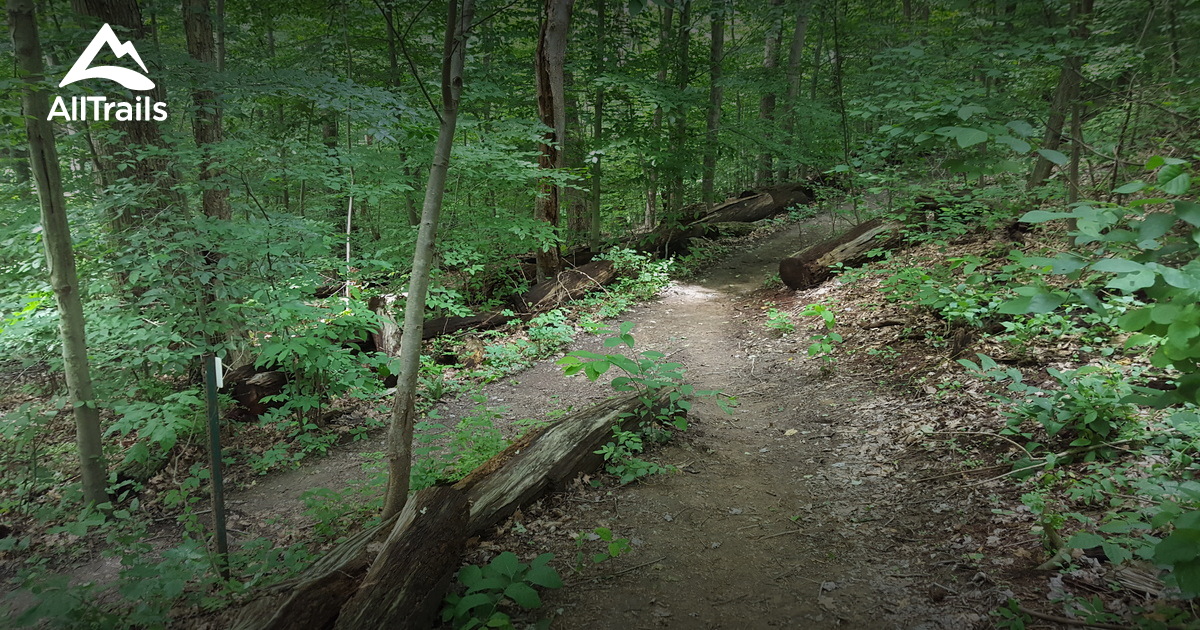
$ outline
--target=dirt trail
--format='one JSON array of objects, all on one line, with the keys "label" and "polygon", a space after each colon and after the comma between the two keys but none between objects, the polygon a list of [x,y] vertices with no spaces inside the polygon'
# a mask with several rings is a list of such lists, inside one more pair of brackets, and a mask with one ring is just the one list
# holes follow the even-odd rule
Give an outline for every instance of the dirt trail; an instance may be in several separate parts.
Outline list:
[{"label": "dirt trail", "polygon": [[[997,588],[963,558],[971,550],[944,541],[964,538],[963,496],[953,486],[913,482],[925,458],[893,440],[889,410],[908,403],[885,391],[877,375],[857,377],[845,369],[826,379],[804,355],[809,342],[805,326],[783,337],[763,327],[761,286],[782,258],[830,231],[825,221],[779,231],[717,265],[697,281],[673,284],[659,300],[637,307],[621,318],[635,323],[636,351],[659,350],[688,367],[692,383],[738,396],[739,404],[731,417],[710,401],[696,404],[686,436],[651,456],[680,470],[619,489],[580,487],[551,497],[510,519],[466,559],[476,564],[507,548],[526,558],[552,550],[569,587],[546,594],[541,615],[551,614],[554,628],[934,628],[990,627],[986,612],[1004,600]],[[383,445],[370,440],[347,445],[299,470],[269,477],[231,497],[234,517],[258,534],[267,515],[283,516],[276,529],[289,529],[304,520],[299,495],[313,487],[339,488],[362,476],[361,464]],[[551,359],[481,389],[490,406],[502,408],[503,419],[538,417],[553,409],[580,408],[606,398],[612,390],[579,377],[566,379]],[[606,526],[633,546],[619,558],[572,573],[570,567],[578,549],[571,535]],[[449,422],[469,412],[475,403],[462,397],[437,406],[443,421]],[[570,349],[602,350],[600,337],[582,336]]]},{"label": "dirt trail", "polygon": [[[555,497],[509,524],[508,533],[486,550],[509,549],[528,555],[549,549],[565,560],[575,556],[568,534],[603,526],[633,543],[632,552],[584,571],[565,588],[546,597],[556,628],[727,628],[731,627],[856,628],[965,628],[988,625],[986,613],[997,601],[995,590],[961,560],[965,550],[937,548],[960,524],[940,497],[954,488],[912,484],[903,462],[906,447],[891,441],[888,409],[902,402],[875,388],[881,384],[841,373],[830,379],[819,376],[812,362],[801,361],[808,344],[805,332],[778,338],[761,325],[761,304],[749,296],[776,267],[780,258],[798,249],[802,237],[795,226],[725,261],[697,282],[673,285],[661,300],[630,315],[639,350],[656,349],[689,367],[689,378],[699,387],[737,395],[740,404],[731,417],[711,402],[696,405],[688,437],[653,457],[681,470],[616,490],[582,488],[572,495]],[[528,395],[536,395],[536,371],[520,379]]]}]

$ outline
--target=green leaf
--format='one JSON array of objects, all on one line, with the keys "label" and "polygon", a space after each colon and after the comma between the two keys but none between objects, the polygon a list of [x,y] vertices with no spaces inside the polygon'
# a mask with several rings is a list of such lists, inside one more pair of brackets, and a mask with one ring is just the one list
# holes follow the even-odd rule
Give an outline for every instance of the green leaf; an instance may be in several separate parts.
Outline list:
[{"label": "green leaf", "polygon": [[551,567],[547,566],[535,566],[526,574],[526,580],[531,583],[542,587],[555,589],[563,587],[563,582],[557,571]]},{"label": "green leaf", "polygon": [[537,591],[528,585],[522,582],[515,582],[507,587],[504,592],[505,596],[512,600],[525,609],[535,609],[541,607],[541,601]]},{"label": "green leaf", "polygon": [[1132,293],[1140,289],[1146,288],[1154,285],[1158,275],[1150,271],[1142,271],[1115,277],[1105,285],[1106,287],[1120,290],[1126,293]]},{"label": "green leaf", "polygon": [[1038,149],[1037,152],[1042,157],[1056,165],[1061,166],[1068,163],[1069,159],[1066,155],[1058,151],[1049,149]]},{"label": "green leaf", "polygon": [[493,597],[487,593],[474,593],[462,597],[455,605],[456,616],[467,616],[472,609],[481,606],[489,605],[493,603]]},{"label": "green leaf", "polygon": [[1071,537],[1067,542],[1067,546],[1074,549],[1087,549],[1100,546],[1104,543],[1104,538],[1092,532],[1078,532]]},{"label": "green leaf", "polygon": [[1138,238],[1143,241],[1158,239],[1170,231],[1177,221],[1177,217],[1173,214],[1159,212],[1148,214],[1138,227]]},{"label": "green leaf", "polygon": [[1146,326],[1151,323],[1153,313],[1151,307],[1147,307],[1128,311],[1119,318],[1117,323],[1120,328],[1128,332],[1134,332],[1142,330]]},{"label": "green leaf", "polygon": [[1141,181],[1135,181],[1126,184],[1115,189],[1113,192],[1119,194],[1131,194],[1139,191],[1145,188],[1147,184]]},{"label": "green leaf", "polygon": [[505,551],[496,556],[488,565],[503,575],[511,577],[519,570],[521,563],[514,553]]},{"label": "green leaf", "polygon": [[1178,529],[1169,536],[1158,543],[1154,549],[1154,560],[1158,563],[1168,565],[1175,565],[1195,560],[1200,553],[1200,531],[1187,529]]},{"label": "green leaf", "polygon": [[587,363],[583,364],[584,371],[587,378],[591,381],[595,381],[610,368],[610,363],[607,361],[592,361]]},{"label": "green leaf", "polygon": [[1045,211],[1040,210],[1026,212],[1018,221],[1028,223],[1039,223],[1054,220],[1071,218],[1073,215],[1069,213]]},{"label": "green leaf", "polygon": [[962,148],[967,148],[987,141],[988,137],[987,133],[981,130],[969,128],[954,128],[953,134],[958,144]]},{"label": "green leaf", "polygon": [[1200,204],[1192,202],[1178,201],[1174,205],[1175,213],[1177,217],[1193,226],[1200,227]]},{"label": "green leaf", "polygon": [[1181,411],[1173,414],[1169,419],[1170,424],[1177,430],[1186,435],[1193,438],[1200,437],[1200,414],[1189,411]]},{"label": "green leaf", "polygon": [[1029,143],[1021,139],[1006,135],[1000,135],[995,138],[996,141],[1009,147],[1014,151],[1020,154],[1028,153],[1032,148]]},{"label": "green leaf", "polygon": [[957,110],[957,115],[961,120],[965,121],[972,117],[975,113],[985,113],[989,110],[985,107],[976,105],[964,105]]},{"label": "green leaf", "polygon": [[1005,126],[1015,134],[1023,138],[1027,138],[1033,136],[1035,132],[1034,128],[1027,121],[1016,120],[1009,123]]},{"label": "green leaf", "polygon": [[1091,269],[1094,271],[1116,273],[1130,273],[1144,271],[1146,265],[1125,259],[1115,258],[1104,258],[1092,264]]},{"label": "green leaf", "polygon": [[1200,592],[1200,562],[1194,561],[1190,562],[1178,564],[1174,567],[1173,573],[1176,582],[1182,593],[1189,597],[1194,596]]},{"label": "green leaf", "polygon": [[1164,193],[1172,195],[1186,195],[1190,187],[1190,175],[1186,173],[1182,173],[1163,183],[1160,184],[1160,188]]}]

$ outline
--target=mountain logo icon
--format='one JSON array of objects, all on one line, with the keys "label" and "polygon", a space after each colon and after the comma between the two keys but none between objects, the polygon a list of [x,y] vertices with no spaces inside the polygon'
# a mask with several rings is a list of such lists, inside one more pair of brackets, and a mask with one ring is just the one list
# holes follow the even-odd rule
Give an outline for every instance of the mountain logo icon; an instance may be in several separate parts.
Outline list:
[{"label": "mountain logo icon", "polygon": [[59,88],[84,79],[107,79],[118,83],[128,89],[138,91],[146,91],[154,88],[155,83],[143,74],[131,69],[115,66],[103,66],[89,67],[103,46],[107,45],[118,59],[128,54],[145,73],[147,69],[132,42],[121,42],[111,27],[106,23],[100,29],[60,83]]}]

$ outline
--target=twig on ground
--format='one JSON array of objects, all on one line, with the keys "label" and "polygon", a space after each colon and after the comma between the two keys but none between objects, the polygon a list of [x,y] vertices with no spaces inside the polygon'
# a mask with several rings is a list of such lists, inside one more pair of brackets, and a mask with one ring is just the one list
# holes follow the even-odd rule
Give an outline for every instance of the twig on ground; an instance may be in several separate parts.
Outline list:
[{"label": "twig on ground", "polygon": [[662,556],[643,563],[614,573],[588,578],[584,578],[580,580],[567,583],[566,586],[572,586],[577,585],[583,582],[594,581],[609,579],[631,572],[666,559],[667,556]]},{"label": "twig on ground", "polygon": [[[1022,606],[1018,608],[1020,612],[1035,618],[1072,626],[1107,629],[1110,630],[1133,630],[1133,626],[1129,626],[1102,622],[1091,622],[1043,613],[1026,608]],[[1167,630],[1184,630],[1179,626],[1168,626]]]}]

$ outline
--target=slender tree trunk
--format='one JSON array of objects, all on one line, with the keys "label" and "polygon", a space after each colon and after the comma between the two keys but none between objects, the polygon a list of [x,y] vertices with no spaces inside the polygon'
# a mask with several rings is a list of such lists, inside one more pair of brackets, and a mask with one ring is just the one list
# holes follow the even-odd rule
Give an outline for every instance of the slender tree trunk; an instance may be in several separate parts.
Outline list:
[{"label": "slender tree trunk", "polygon": [[388,437],[388,458],[389,476],[383,513],[384,520],[399,513],[407,500],[410,484],[413,433],[416,418],[415,403],[425,305],[434,257],[434,248],[456,126],[463,81],[463,67],[469,27],[473,19],[474,0],[462,0],[461,11],[456,5],[456,0],[450,0],[442,59],[442,103],[439,132],[427,185],[406,304],[400,352],[400,368]]},{"label": "slender tree trunk", "polygon": [[[203,209],[206,216],[229,221],[231,214],[227,187],[213,184],[212,180],[220,180],[224,175],[224,169],[214,166],[215,159],[212,154],[213,145],[220,143],[223,139],[222,115],[220,102],[215,91],[210,88],[197,87],[192,94],[195,111],[192,122],[195,141],[202,153],[199,178],[203,191]],[[189,54],[204,67],[215,67],[216,59],[212,13],[209,0],[183,0],[183,13],[185,33]]]},{"label": "slender tree trunk", "polygon": [[[1054,94],[1041,148],[1051,150],[1058,150],[1062,143],[1064,127],[1068,115],[1078,99],[1082,78],[1081,74],[1082,60],[1076,53],[1065,57],[1058,84]],[[1073,24],[1072,35],[1078,45],[1082,43],[1088,38],[1088,27],[1084,22],[1092,11],[1092,0],[1076,0],[1071,5],[1070,20]],[[1027,186],[1030,190],[1044,184],[1052,170],[1054,164],[1040,155],[1030,175]]]},{"label": "slender tree trunk", "polygon": [[[769,141],[772,135],[771,130],[775,118],[776,94],[774,84],[774,76],[778,63],[779,50],[782,34],[779,11],[783,0],[771,0],[769,18],[770,26],[765,39],[763,65],[763,80],[766,85],[760,99],[760,118],[764,135]],[[771,150],[765,148],[759,157],[759,165],[755,177],[756,185],[761,186],[770,182],[773,175],[773,156]]]},{"label": "slender tree trunk", "polygon": [[94,505],[105,503],[108,499],[106,492],[107,474],[103,454],[99,414],[94,397],[87,352],[86,331],[56,146],[51,123],[47,120],[50,109],[47,92],[39,87],[44,78],[42,56],[32,0],[7,0],[7,12],[18,74],[25,81],[22,93],[22,107],[29,144],[29,155],[41,208],[42,237],[52,286],[60,316],[60,332],[65,375],[75,417],[77,448],[81,465],[81,480],[84,502]]},{"label": "slender tree trunk", "polygon": [[715,173],[722,101],[722,59],[724,52],[725,13],[728,6],[724,0],[714,0],[711,19],[710,72],[710,85],[703,164],[702,181],[702,199],[710,209],[715,201]]},{"label": "slender tree trunk", "polygon": [[[540,146],[539,167],[546,170],[563,168],[566,131],[564,80],[564,67],[567,37],[574,0],[545,0],[545,18],[540,30],[536,54],[537,104],[540,119],[551,131]],[[562,192],[547,176],[540,185],[540,193],[535,205],[535,219],[546,223],[553,228],[558,227]],[[557,274],[559,265],[557,247],[539,249],[536,256],[539,279],[550,278]]]},{"label": "slender tree trunk", "polygon": [[[793,135],[795,131],[796,117],[795,111],[798,103],[802,77],[801,68],[803,53],[809,24],[811,4],[810,0],[802,0],[797,10],[795,23],[789,51],[787,73],[787,90],[783,118],[784,144],[791,146],[793,142]],[[777,179],[781,181],[788,181],[791,167],[782,164],[778,170]]]},{"label": "slender tree trunk", "polygon": [[[591,188],[590,192],[588,241],[590,249],[594,252],[600,250],[601,210],[601,186],[603,149],[602,144],[604,139],[603,126],[604,102],[605,88],[596,87],[594,99],[593,146],[591,173]],[[602,75],[606,70],[607,57],[606,20],[606,0],[596,0],[596,6],[598,35],[596,61],[597,72]]]},{"label": "slender tree trunk", "polygon": [[[678,60],[676,86],[681,97],[686,92],[690,79],[690,16],[691,0],[681,0],[679,12],[679,24],[677,41],[678,49]],[[667,214],[672,217],[676,216],[683,207],[684,189],[684,173],[686,169],[677,161],[672,176],[667,203]],[[679,153],[686,153],[688,109],[684,100],[677,111],[671,135],[672,150]]]},{"label": "slender tree trunk", "polygon": [[[662,9],[659,38],[660,48],[657,84],[662,85],[666,82],[669,63],[669,54],[674,12],[672,4],[666,4]],[[644,225],[647,229],[651,229],[657,224],[658,218],[659,195],[658,176],[658,166],[647,161],[646,165],[648,185],[646,193],[646,210],[644,220]],[[651,137],[655,145],[654,150],[658,150],[658,145],[660,141],[663,117],[663,109],[661,105],[656,106],[651,125]]]},{"label": "slender tree trunk", "polygon": [[[818,94],[819,79],[823,58],[825,34],[824,28],[819,28],[817,41],[814,47],[812,70],[811,69],[810,92],[809,96],[811,101],[816,102]],[[820,20],[817,25],[821,25]]]},{"label": "slender tree trunk", "polygon": [[[119,176],[131,176],[138,184],[145,185],[149,191],[140,204],[115,204],[109,208],[109,223],[117,246],[123,246],[127,241],[121,233],[146,221],[145,212],[158,213],[167,211],[168,206],[182,207],[183,200],[175,190],[177,179],[170,159],[164,155],[166,146],[157,122],[151,121],[127,121],[113,120],[109,124],[121,134],[121,139],[114,144],[98,143],[95,148],[103,182],[112,182]],[[107,23],[121,29],[138,45],[150,41],[150,33],[144,23],[142,13],[136,0],[71,0],[73,11],[98,23]],[[155,102],[166,101],[165,85],[160,76],[155,76],[155,87],[145,93]],[[131,152],[135,155],[147,148],[160,150],[150,155],[132,161],[127,157]],[[128,169],[117,170],[118,160],[128,162]],[[153,60],[148,60],[153,67]]]}]

